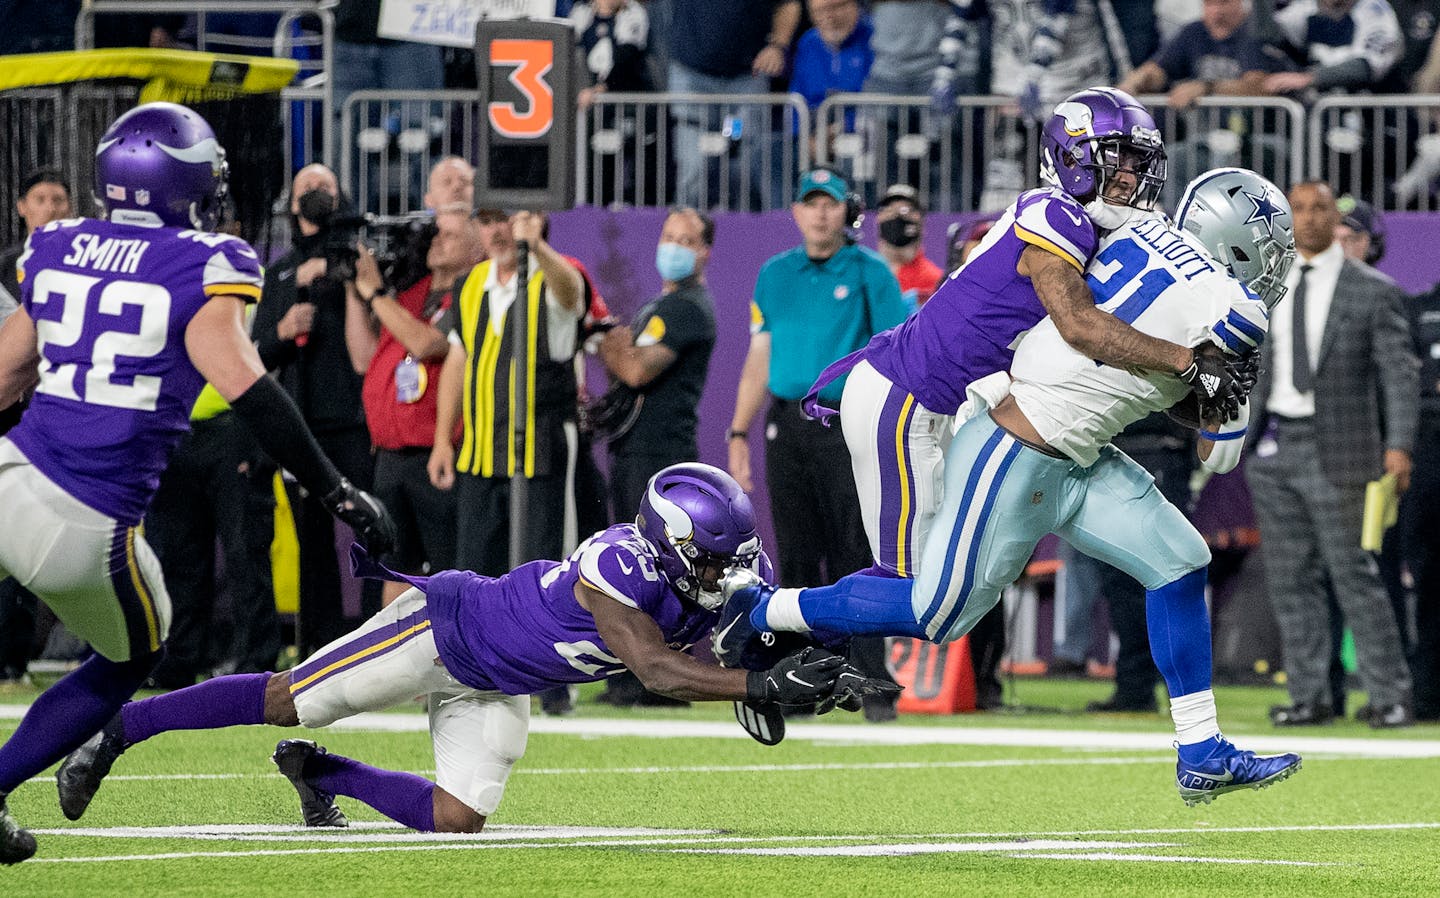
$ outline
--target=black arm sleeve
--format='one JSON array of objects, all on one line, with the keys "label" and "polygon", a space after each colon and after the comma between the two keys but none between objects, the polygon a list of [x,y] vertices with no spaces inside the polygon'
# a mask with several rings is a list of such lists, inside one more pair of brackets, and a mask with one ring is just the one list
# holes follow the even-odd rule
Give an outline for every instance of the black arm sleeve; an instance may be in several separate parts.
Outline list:
[{"label": "black arm sleeve", "polygon": [[318,497],[330,495],[341,485],[342,477],[320,448],[304,422],[298,408],[288,394],[270,376],[262,376],[243,394],[230,403],[231,407],[252,432],[262,449],[279,465],[292,473],[306,490]]}]

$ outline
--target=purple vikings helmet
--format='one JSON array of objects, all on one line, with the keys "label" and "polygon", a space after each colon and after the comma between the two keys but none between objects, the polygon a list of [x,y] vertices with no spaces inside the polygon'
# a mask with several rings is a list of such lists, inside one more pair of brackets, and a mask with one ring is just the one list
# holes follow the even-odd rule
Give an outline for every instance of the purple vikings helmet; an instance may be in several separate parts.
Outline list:
[{"label": "purple vikings helmet", "polygon": [[1126,205],[1144,211],[1153,210],[1166,180],[1166,157],[1161,136],[1152,115],[1135,98],[1118,89],[1099,87],[1079,91],[1058,104],[1042,132],[1041,178],[1082,202],[1100,227],[1116,227],[1128,217],[1102,200],[1108,184],[1121,169],[1132,173],[1137,183]]},{"label": "purple vikings helmet", "polygon": [[96,150],[95,195],[110,221],[124,224],[155,225],[211,231],[218,225],[228,187],[228,168],[224,150],[219,144],[210,125],[200,115],[185,106],[161,101],[139,106],[118,118],[103,135]]},{"label": "purple vikings helmet", "polygon": [[708,610],[717,610],[723,602],[718,580],[733,566],[752,564],[761,551],[755,516],[750,500],[735,480],[719,468],[700,463],[681,463],[664,468],[650,479],[635,522],[642,536],[658,551],[663,576],[680,595]]}]

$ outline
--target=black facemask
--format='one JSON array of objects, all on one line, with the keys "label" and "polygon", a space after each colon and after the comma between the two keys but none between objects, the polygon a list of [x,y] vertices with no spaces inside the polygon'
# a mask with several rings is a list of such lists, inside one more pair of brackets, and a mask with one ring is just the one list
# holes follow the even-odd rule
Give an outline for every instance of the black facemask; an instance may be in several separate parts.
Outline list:
[{"label": "black facemask", "polygon": [[300,217],[321,228],[325,227],[335,213],[337,208],[336,198],[328,192],[322,189],[313,189],[301,195],[298,200],[298,213]]},{"label": "black facemask", "polygon": [[920,235],[920,223],[898,217],[878,223],[878,231],[881,239],[892,246],[901,247],[906,247],[916,242]]}]

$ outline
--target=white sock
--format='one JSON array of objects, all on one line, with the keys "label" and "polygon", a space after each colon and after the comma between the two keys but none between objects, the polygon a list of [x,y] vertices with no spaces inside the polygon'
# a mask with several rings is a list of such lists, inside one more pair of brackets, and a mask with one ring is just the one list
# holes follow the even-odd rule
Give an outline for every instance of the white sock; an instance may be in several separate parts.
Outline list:
[{"label": "white sock", "polygon": [[1204,741],[1219,735],[1216,706],[1213,691],[1208,689],[1203,691],[1172,698],[1170,708],[1177,735],[1178,741],[1181,745],[1188,745]]},{"label": "white sock", "polygon": [[771,631],[778,631],[808,633],[810,628],[801,614],[799,604],[800,588],[780,588],[775,591],[768,600],[766,612],[766,624]]}]

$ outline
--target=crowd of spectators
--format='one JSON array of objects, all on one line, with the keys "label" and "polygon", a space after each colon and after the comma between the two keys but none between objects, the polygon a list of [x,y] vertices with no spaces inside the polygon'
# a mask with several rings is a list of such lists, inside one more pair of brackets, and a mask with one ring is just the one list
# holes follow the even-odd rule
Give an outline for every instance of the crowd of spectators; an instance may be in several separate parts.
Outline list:
[{"label": "crowd of spectators", "polygon": [[[896,134],[954,132],[978,127],[955,102],[961,96],[996,94],[1013,98],[1007,114],[968,140],[988,144],[985,167],[951,176],[983,190],[978,208],[997,210],[1033,177],[1027,131],[1062,97],[1091,84],[1112,83],[1136,94],[1166,93],[1175,121],[1166,127],[1184,138],[1180,175],[1216,164],[1246,164],[1265,173],[1280,172],[1281,145],[1235,147],[1256,131],[1253,113],[1235,114],[1203,126],[1183,116],[1203,97],[1288,97],[1307,103],[1332,94],[1432,92],[1440,88],[1440,51],[1435,44],[1437,5],[1431,0],[1212,0],[1033,2],[1006,0],[756,0],[720,4],[703,0],[557,0],[553,9],[575,29],[582,111],[606,93],[664,92],[732,97],[773,92],[795,92],[813,112],[829,96],[854,92],[929,99],[929,117],[898,125],[892,112],[882,125],[886,135],[864,134],[871,152],[887,154],[885,172],[918,183],[919,179],[896,167],[916,153],[893,146]],[[759,103],[686,103],[660,108],[601,105],[589,127],[619,135],[590,195],[601,204],[714,206],[720,196],[732,208],[784,207],[786,187],[772,176],[777,143],[793,139],[793,129]],[[376,30],[381,0],[341,0],[335,7],[334,86],[337,113],[351,92],[360,89],[473,88],[476,71],[469,51],[381,38]],[[173,14],[127,15],[96,29],[104,43],[261,50],[250,34],[274,25],[274,14],[207,16],[202,35],[194,17]],[[72,47],[76,2],[13,1],[0,53]],[[1399,178],[1423,151],[1375,134],[1350,138],[1348,124],[1335,145],[1371,149],[1381,140]],[[847,109],[842,121],[817,130],[829,142],[840,133],[866,130]],[[812,146],[811,158],[836,157],[834,146]],[[1424,128],[1393,113],[1392,125]],[[864,191],[872,202],[884,180]]]}]

